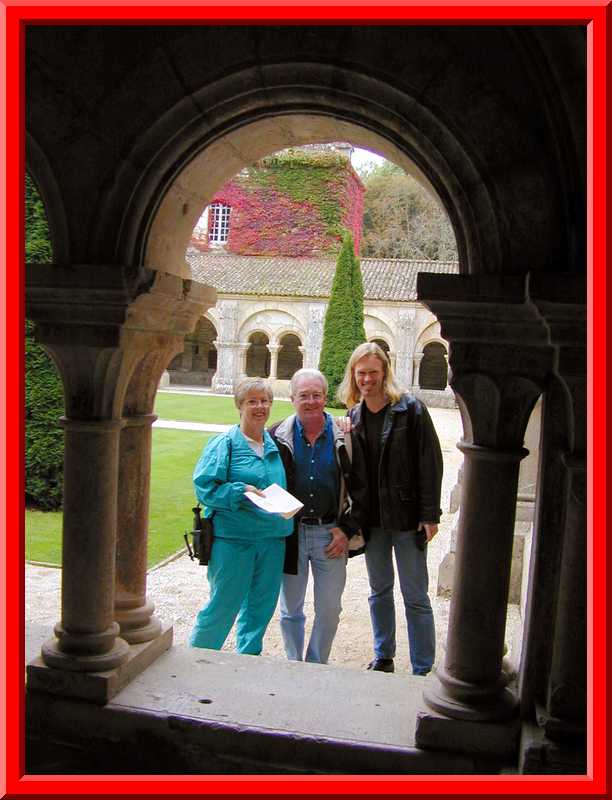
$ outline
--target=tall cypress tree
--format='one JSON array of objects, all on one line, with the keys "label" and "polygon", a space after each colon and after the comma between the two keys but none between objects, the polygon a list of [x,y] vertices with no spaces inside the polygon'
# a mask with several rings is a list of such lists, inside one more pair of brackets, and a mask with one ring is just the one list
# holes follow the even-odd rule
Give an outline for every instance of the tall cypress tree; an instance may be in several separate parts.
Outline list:
[{"label": "tall cypress tree", "polygon": [[352,289],[354,304],[354,312],[355,334],[358,344],[366,340],[364,321],[364,295],[362,274],[360,264],[360,259],[353,255],[352,285]]},{"label": "tall cypress tree", "polygon": [[[33,324],[26,319],[25,352],[25,437],[26,441],[25,460],[26,474],[25,478],[26,504],[48,511],[61,506],[63,489],[63,434],[58,425],[58,420],[64,409],[62,383],[54,364],[49,357],[34,340]],[[30,176],[26,174],[25,211],[25,261],[42,263],[51,261],[52,252],[46,216],[42,201]]]},{"label": "tall cypress tree", "polygon": [[354,348],[365,340],[363,306],[363,287],[359,262],[355,255],[352,234],[346,233],[338,258],[328,306],[325,317],[323,341],[319,363],[319,368],[327,378],[329,385],[329,405],[339,405],[335,398],[336,390],[342,379],[347,362]]}]

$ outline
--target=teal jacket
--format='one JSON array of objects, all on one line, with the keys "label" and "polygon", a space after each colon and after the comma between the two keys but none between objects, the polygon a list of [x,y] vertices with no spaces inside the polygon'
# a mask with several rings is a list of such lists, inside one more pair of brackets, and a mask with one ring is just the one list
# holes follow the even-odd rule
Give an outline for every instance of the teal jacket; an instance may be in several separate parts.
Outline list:
[{"label": "teal jacket", "polygon": [[[248,483],[262,490],[274,482],[286,489],[286,479],[283,464],[277,447],[268,432],[264,431],[264,457],[259,457],[253,450],[236,424],[231,429],[209,441],[195,467],[193,478],[196,496],[205,508],[205,515],[209,518],[214,511],[214,535],[219,538],[250,540],[284,537],[290,535],[293,529],[293,521],[261,510],[244,496],[245,487]],[[231,445],[231,463],[229,458]]]}]

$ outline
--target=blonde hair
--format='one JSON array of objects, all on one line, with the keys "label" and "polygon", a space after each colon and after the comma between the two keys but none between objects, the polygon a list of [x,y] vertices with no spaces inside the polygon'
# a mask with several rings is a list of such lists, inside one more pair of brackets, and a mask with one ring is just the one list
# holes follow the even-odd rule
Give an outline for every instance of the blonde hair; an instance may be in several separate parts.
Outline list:
[{"label": "blonde hair", "polygon": [[373,342],[365,342],[356,347],[350,357],[346,367],[343,379],[338,388],[336,395],[337,399],[349,409],[361,400],[361,395],[355,380],[355,366],[363,357],[374,356],[379,359],[383,367],[383,391],[391,403],[397,403],[404,392],[396,381],[388,356],[380,346]]},{"label": "blonde hair", "polygon": [[273,400],[273,393],[271,385],[266,379],[258,377],[246,377],[239,382],[235,388],[234,395],[234,400],[236,407],[240,410],[241,406],[244,401],[246,396],[250,391],[255,390],[266,392],[271,404]]}]

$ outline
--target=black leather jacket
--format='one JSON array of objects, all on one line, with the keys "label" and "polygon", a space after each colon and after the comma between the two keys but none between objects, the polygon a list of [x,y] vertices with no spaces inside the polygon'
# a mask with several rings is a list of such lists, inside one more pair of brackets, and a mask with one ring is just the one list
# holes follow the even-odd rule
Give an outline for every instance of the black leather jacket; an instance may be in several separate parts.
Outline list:
[{"label": "black leather jacket", "polygon": [[[360,443],[352,439],[352,461],[349,457],[344,442],[344,435],[337,426],[333,426],[336,461],[340,472],[340,494],[345,500],[338,524],[349,539],[360,530],[367,536],[365,529],[367,518],[368,488],[366,463]],[[295,414],[271,427],[267,430],[277,444],[286,473],[288,491],[293,492],[295,481],[295,467],[293,445],[293,427],[295,420]],[[299,539],[298,535],[299,513],[294,518],[294,531],[286,540],[284,572],[290,574],[297,574],[297,567]],[[341,497],[337,500],[340,507]]]},{"label": "black leather jacket", "polygon": [[[380,522],[383,529],[398,530],[415,530],[420,522],[439,522],[441,514],[440,501],[443,466],[440,444],[430,416],[424,404],[410,394],[404,394],[396,404],[387,406],[381,437],[381,450],[379,474]],[[363,451],[367,454],[365,431],[362,419],[362,401],[349,412],[353,426],[354,439],[359,440]]]}]

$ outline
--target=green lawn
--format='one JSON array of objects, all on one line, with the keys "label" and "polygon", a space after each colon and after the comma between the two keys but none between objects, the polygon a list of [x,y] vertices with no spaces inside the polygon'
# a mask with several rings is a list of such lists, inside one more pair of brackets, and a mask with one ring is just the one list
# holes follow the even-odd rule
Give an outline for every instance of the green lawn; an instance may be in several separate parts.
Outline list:
[{"label": "green lawn", "polygon": [[[191,529],[192,518],[191,508],[195,503],[191,478],[195,464],[205,444],[214,434],[191,431],[178,431],[166,429],[153,429],[150,516],[148,550],[148,565],[152,566],[183,547],[182,533]],[[61,564],[61,536],[62,512],[43,512],[27,510],[25,523],[26,533],[26,559],[56,564]]]},{"label": "green lawn", "polygon": [[[195,464],[205,444],[214,434],[207,433],[153,428],[150,516],[148,550],[148,565],[152,566],[181,548],[183,531],[191,529],[192,518],[190,509],[195,503],[191,478]],[[154,412],[162,419],[222,424],[238,423],[238,413],[231,397],[181,395],[170,393],[158,393]],[[26,560],[61,564],[61,537],[62,513],[26,510]],[[269,423],[282,419],[294,411],[291,403],[278,401],[273,404]],[[344,413],[341,409],[327,409],[336,415]]]},{"label": "green lawn", "polygon": [[[232,397],[183,395],[172,393],[157,392],[154,412],[160,419],[186,421],[202,423],[233,424],[238,422],[239,416]],[[293,412],[293,406],[288,401],[278,400],[272,405],[269,424],[282,419]],[[327,408],[329,412],[335,415],[344,414],[345,410]]]}]

